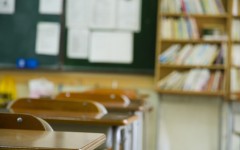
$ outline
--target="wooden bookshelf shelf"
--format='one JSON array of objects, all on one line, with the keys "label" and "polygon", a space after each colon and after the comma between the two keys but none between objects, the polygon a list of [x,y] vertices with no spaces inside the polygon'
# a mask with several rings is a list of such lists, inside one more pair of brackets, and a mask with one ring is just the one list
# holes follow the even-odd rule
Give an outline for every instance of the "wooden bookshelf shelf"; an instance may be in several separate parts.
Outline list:
[{"label": "wooden bookshelf shelf", "polygon": [[231,67],[240,69],[240,66],[235,65],[231,65]]},{"label": "wooden bookshelf shelf", "polygon": [[236,95],[240,96],[240,91],[238,92],[231,92],[231,95]]},{"label": "wooden bookshelf shelf", "polygon": [[189,91],[173,90],[167,90],[157,89],[158,93],[164,94],[168,94],[181,95],[191,95],[202,96],[200,95],[205,96],[221,96],[221,97],[225,95],[226,94],[222,91],[218,91],[214,92],[210,91]]},{"label": "wooden bookshelf shelf", "polygon": [[187,17],[202,18],[215,18],[213,19],[220,18],[226,18],[229,16],[226,14],[218,14],[216,15],[212,14],[214,15],[210,14],[182,14],[168,13],[163,13],[161,14],[160,15],[160,16],[165,17]]},{"label": "wooden bookshelf shelf", "polygon": [[232,40],[232,43],[236,44],[240,43],[240,40]]},{"label": "wooden bookshelf shelf", "polygon": [[186,39],[163,39],[159,42],[166,43],[203,43],[218,44],[225,43],[228,41],[218,40],[205,40],[197,39],[199,40],[188,39],[190,40]]},{"label": "wooden bookshelf shelf", "polygon": [[223,70],[225,69],[224,65],[214,65],[210,66],[198,65],[183,65],[169,64],[160,64],[159,62],[159,67],[163,68],[167,68],[180,69],[184,69],[199,68],[204,68],[212,70]]},{"label": "wooden bookshelf shelf", "polygon": [[236,18],[240,18],[240,15],[232,15],[232,17]]},{"label": "wooden bookshelf shelf", "polygon": [[[215,0],[203,1],[204,5],[189,3],[186,2],[178,3],[174,0],[158,0],[160,5],[157,18],[157,34],[155,70],[155,81],[156,85],[161,83],[161,87],[165,87],[169,89],[173,89],[172,86],[182,87],[182,85],[186,85],[193,89],[206,86],[210,89],[224,89],[219,91],[193,91],[171,90],[155,89],[162,94],[169,94],[205,96],[221,96],[228,97],[230,94],[230,83],[231,53],[232,43],[240,44],[240,41],[235,41],[231,39],[232,22],[234,18],[232,12],[230,5],[232,5],[232,1],[228,0],[223,0],[215,1]],[[211,62],[210,58],[215,58],[215,54],[217,62],[224,62],[224,65],[195,65],[173,64],[164,64],[163,62],[172,61],[172,59],[177,59],[182,62]],[[208,36],[215,36],[215,29],[219,33],[218,40],[205,40],[200,37]],[[173,13],[176,12],[181,12],[183,11],[188,13]],[[221,41],[221,37],[225,37],[226,34],[226,38]],[[159,62],[160,54],[161,56],[161,62]],[[195,8],[193,9],[184,9],[186,8]],[[240,18],[240,14],[236,17]],[[206,44],[210,44],[209,45],[205,47]],[[210,3],[209,1],[214,1]]]},{"label": "wooden bookshelf shelf", "polygon": [[240,92],[231,92],[230,95],[230,100],[239,101],[240,101]]}]

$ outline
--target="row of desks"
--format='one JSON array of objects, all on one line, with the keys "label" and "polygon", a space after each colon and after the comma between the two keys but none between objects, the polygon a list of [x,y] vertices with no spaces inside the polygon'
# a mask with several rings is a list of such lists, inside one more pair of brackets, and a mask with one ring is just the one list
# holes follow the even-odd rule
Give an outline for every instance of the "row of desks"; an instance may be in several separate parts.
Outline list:
[{"label": "row of desks", "polygon": [[[126,127],[130,125],[132,126],[133,122],[137,120],[138,118],[137,116],[131,113],[118,113],[123,111],[125,112],[144,111],[146,108],[142,105],[140,105],[136,102],[131,104],[130,103],[129,107],[115,107],[108,110],[112,113],[109,113],[105,115],[100,118],[97,118],[82,116],[78,114],[69,114],[64,117],[62,114],[58,114],[49,112],[43,113],[41,111],[35,110],[27,110],[21,109],[23,110],[18,110],[17,113],[25,113],[34,115],[41,118],[45,120],[51,124],[62,123],[73,124],[78,125],[80,129],[83,126],[93,125],[98,128],[98,126],[107,126],[111,128],[113,133],[112,136],[112,142],[113,150],[119,150],[120,148],[119,146],[120,142],[124,141],[123,138],[124,134],[121,137],[121,133],[127,133],[126,128]],[[133,142],[133,138],[132,141],[130,142]],[[124,142],[123,145],[125,145]]]},{"label": "row of desks", "polygon": [[[78,114],[80,113],[63,112],[59,112],[55,113],[50,111],[49,112],[45,111],[45,112],[37,110],[29,109],[17,109],[16,113],[25,113],[33,115],[41,118],[45,120],[52,125],[59,124],[57,123],[63,124],[67,124],[76,125],[80,128],[84,126],[90,126],[94,125],[95,127],[96,128],[104,126],[109,127],[111,128],[113,133],[112,136],[113,140],[112,141],[112,149],[114,150],[118,150],[120,149],[119,145],[121,140],[122,143],[123,141],[123,149],[124,147],[124,141],[126,141],[125,137],[129,126],[131,126],[131,129],[135,128],[134,127],[133,123],[138,119],[140,119],[138,114],[138,117],[135,112],[143,112],[150,109],[151,108],[147,106],[141,101],[135,100],[137,101],[131,101],[131,103],[126,107],[119,106],[115,105],[107,108],[110,113],[107,114],[103,116],[97,118],[89,116]],[[137,150],[140,148],[131,146],[130,150]],[[59,134],[64,134],[64,132],[55,132]],[[135,131],[136,133],[139,131]],[[141,134],[138,135],[142,136]],[[133,142],[133,138],[132,141],[130,142]],[[66,134],[69,135],[69,133]],[[77,130],[80,131],[82,130]]]}]

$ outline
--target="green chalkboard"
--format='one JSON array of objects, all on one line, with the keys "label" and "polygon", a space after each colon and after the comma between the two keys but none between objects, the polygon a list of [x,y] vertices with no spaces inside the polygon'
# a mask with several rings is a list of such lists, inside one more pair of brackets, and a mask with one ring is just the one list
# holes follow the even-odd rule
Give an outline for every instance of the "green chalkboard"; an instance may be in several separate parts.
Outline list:
[{"label": "green chalkboard", "polygon": [[1,67],[14,67],[16,63],[17,58],[33,58],[38,60],[41,67],[44,68],[59,68],[59,56],[54,56],[38,55],[35,53],[36,33],[37,23],[41,21],[61,22],[61,16],[49,15],[40,15],[38,11],[39,0],[16,0],[15,13],[11,15],[0,14],[0,63]]},{"label": "green chalkboard", "polygon": [[[119,64],[91,63],[87,60],[83,60],[67,59],[66,54],[67,28],[64,28],[65,25],[64,20],[64,15],[45,15],[39,14],[38,10],[39,6],[39,0],[16,0],[16,9],[14,15],[8,15],[0,14],[0,67],[14,67],[16,63],[17,58],[34,58],[38,60],[41,68],[46,68],[68,70],[100,71],[121,72],[132,72],[153,73],[154,68],[155,54],[156,30],[157,8],[157,0],[142,0],[142,7],[141,32],[134,35],[134,54],[133,63],[129,64]],[[58,56],[37,55],[35,52],[36,37],[36,33],[37,23],[41,21],[59,22],[63,28],[60,45],[61,43],[60,55]],[[64,5],[67,3],[64,1]]]},{"label": "green chalkboard", "polygon": [[[87,60],[68,59],[66,55],[66,51],[65,50],[64,68],[67,69],[90,70],[97,71],[124,72],[140,72],[153,73],[154,69],[155,55],[156,30],[157,8],[157,0],[142,0],[142,13],[141,32],[134,35],[134,59],[132,64],[119,64],[91,63]],[[66,31],[67,33],[67,28]]]}]

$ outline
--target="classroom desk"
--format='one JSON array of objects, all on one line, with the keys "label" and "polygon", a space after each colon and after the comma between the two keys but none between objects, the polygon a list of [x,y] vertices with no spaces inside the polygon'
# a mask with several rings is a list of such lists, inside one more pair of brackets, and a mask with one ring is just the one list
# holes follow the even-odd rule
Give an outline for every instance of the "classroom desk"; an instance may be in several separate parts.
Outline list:
[{"label": "classroom desk", "polygon": [[0,149],[35,149],[44,150],[48,149],[57,150],[61,149],[64,150],[93,150],[102,144],[103,144],[107,137],[103,134],[97,133],[93,133],[71,132],[62,132],[46,131],[24,130],[1,129],[0,129]]},{"label": "classroom desk", "polygon": [[[44,112],[39,110],[30,110],[18,109],[14,111],[16,112],[14,113],[25,113],[33,115],[41,118],[47,121],[50,125],[56,123],[64,123],[80,125],[78,126],[81,127],[81,125],[93,125],[97,127],[98,126],[107,126],[112,128],[113,134],[113,139],[112,143],[113,147],[113,150],[118,150],[120,149],[119,144],[121,140],[124,142],[125,141],[125,140],[121,139],[121,130],[124,135],[123,136],[123,137],[127,136],[125,135],[127,131],[125,131],[127,126],[132,124],[132,123],[138,119],[139,118],[135,115],[123,113],[109,113],[99,118],[98,118],[91,116],[90,117],[85,115],[75,114],[74,113],[68,114],[62,115],[64,114]],[[123,143],[123,146],[125,146],[124,143]]]},{"label": "classroom desk", "polygon": [[110,113],[113,112],[130,112],[130,113],[138,116],[138,120],[134,122],[132,128],[128,130],[131,131],[132,131],[132,140],[130,144],[132,145],[132,150],[145,150],[146,148],[146,143],[143,143],[147,140],[144,140],[144,135],[148,134],[147,133],[146,124],[145,120],[146,120],[147,113],[152,110],[152,106],[148,105],[145,100],[131,100],[129,105],[125,107],[118,106],[110,107],[106,105],[105,106]]},{"label": "classroom desk", "polygon": [[[131,150],[145,150],[144,136],[146,134],[147,130],[144,128],[146,115],[148,111],[149,111],[153,108],[152,107],[148,105],[146,100],[142,99],[136,99],[130,101],[129,105],[125,106],[121,105],[112,105],[112,103],[104,103],[105,108],[111,113],[129,113],[133,115],[137,115],[138,116],[138,120],[133,123],[127,130],[126,133],[132,133],[127,136],[127,137],[131,137],[132,141],[127,141],[128,145],[130,145],[131,148],[132,146]],[[71,99],[67,99],[65,100],[69,100]],[[75,100],[73,101],[78,101],[76,100]],[[140,143],[142,144],[139,144]]]},{"label": "classroom desk", "polygon": [[[132,147],[131,150],[142,150],[146,149],[143,145],[145,145],[143,138],[144,134],[146,134],[147,131],[146,130],[144,127],[145,121],[145,117],[148,111],[151,110],[152,107],[147,104],[147,100],[143,99],[136,99],[129,101],[129,104],[127,105],[122,105],[122,103],[112,103],[114,102],[114,98],[113,100],[105,101],[103,100],[104,103],[102,103],[108,111],[108,112],[113,113],[128,113],[133,114],[138,116],[138,120],[133,123],[128,130],[130,131],[126,133],[131,133],[128,137],[133,136],[130,138],[134,141],[128,142],[130,141],[127,141],[130,146]],[[67,95],[67,94],[63,94],[59,96],[56,97],[55,100],[74,101],[83,101],[85,97],[84,98],[84,94],[82,98],[81,96],[74,93],[70,94],[64,98],[65,95]],[[104,99],[106,97],[101,97],[101,95],[100,94],[100,98]],[[87,100],[88,96],[85,95]],[[93,98],[95,98],[99,95],[97,95]],[[142,146],[141,144],[138,143],[142,143]]]}]

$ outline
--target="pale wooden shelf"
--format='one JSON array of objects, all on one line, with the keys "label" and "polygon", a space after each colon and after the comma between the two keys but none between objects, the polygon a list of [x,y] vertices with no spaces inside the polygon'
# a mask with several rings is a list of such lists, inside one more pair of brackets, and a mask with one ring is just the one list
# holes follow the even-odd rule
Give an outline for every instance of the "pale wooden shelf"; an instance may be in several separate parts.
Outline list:
[{"label": "pale wooden shelf", "polygon": [[240,91],[238,92],[231,92],[232,95],[240,95]]},{"label": "pale wooden shelf", "polygon": [[236,18],[240,18],[240,14],[236,15],[232,15],[232,17]]},{"label": "pale wooden shelf", "polygon": [[214,14],[216,15],[212,14],[190,14],[176,13],[163,13],[161,14],[160,15],[160,16],[165,17],[187,17],[202,18],[215,18],[213,19],[220,18],[226,18],[229,16],[226,14]]},{"label": "pale wooden shelf", "polygon": [[204,68],[214,70],[223,70],[225,69],[224,65],[213,65],[209,66],[203,65],[185,65],[169,64],[163,64],[159,63],[159,67],[166,68],[180,69],[184,69],[199,68]]},{"label": "pale wooden shelf", "polygon": [[231,65],[231,67],[240,69],[240,66],[235,65]]},{"label": "pale wooden shelf", "polygon": [[230,100],[235,101],[240,101],[240,91],[238,92],[230,92]]},{"label": "pale wooden shelf", "polygon": [[163,39],[159,42],[166,43],[211,43],[216,44],[216,43],[218,44],[223,43],[228,41],[218,40],[209,40],[195,39],[197,40],[193,39]]},{"label": "pale wooden shelf", "polygon": [[240,40],[232,40],[232,43],[240,43]]},{"label": "pale wooden shelf", "polygon": [[157,92],[161,94],[167,94],[182,95],[197,95],[202,96],[200,95],[205,96],[223,96],[226,94],[222,91],[190,91],[174,90],[167,90],[157,89]]}]

